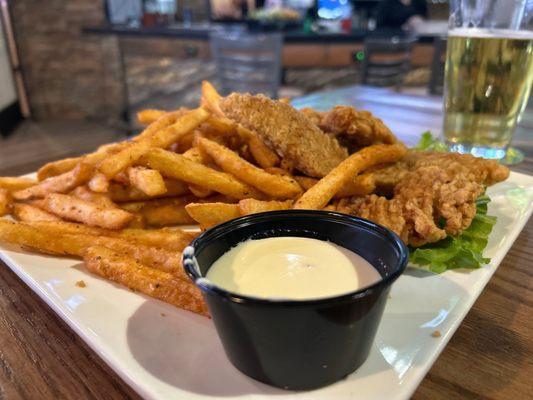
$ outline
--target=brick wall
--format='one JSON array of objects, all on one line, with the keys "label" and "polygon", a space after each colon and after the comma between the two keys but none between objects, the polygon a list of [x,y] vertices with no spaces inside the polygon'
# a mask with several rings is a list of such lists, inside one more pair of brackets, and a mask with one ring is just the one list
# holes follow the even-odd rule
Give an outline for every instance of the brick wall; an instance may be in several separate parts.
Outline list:
[{"label": "brick wall", "polygon": [[14,28],[33,115],[38,119],[51,118],[71,119],[82,118],[117,120],[123,107],[124,97],[121,82],[121,74],[116,38],[81,34],[81,27],[100,24],[105,20],[103,0],[10,0],[10,5]]}]

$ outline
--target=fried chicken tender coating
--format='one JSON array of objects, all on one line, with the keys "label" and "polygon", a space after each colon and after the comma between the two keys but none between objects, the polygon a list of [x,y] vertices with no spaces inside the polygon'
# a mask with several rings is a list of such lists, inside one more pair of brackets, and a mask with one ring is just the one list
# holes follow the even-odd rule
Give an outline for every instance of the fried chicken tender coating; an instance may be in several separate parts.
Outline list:
[{"label": "fried chicken tender coating", "polygon": [[219,105],[224,114],[229,118],[258,133],[265,143],[298,170],[309,176],[320,178],[326,175],[349,155],[346,148],[342,147],[334,137],[326,134],[301,113],[285,102],[272,100],[262,95],[255,95],[234,93],[220,100]]},{"label": "fried chicken tender coating", "polygon": [[476,181],[474,174],[464,170],[458,172],[453,169],[448,169],[433,165],[419,167],[405,174],[395,187],[393,199],[389,199],[374,194],[363,197],[354,197],[339,205],[338,211],[343,212],[372,220],[387,227],[397,233],[404,242],[415,247],[438,241],[449,235],[458,235],[465,229],[469,227],[476,213],[476,199],[485,191],[482,183]]},{"label": "fried chicken tender coating", "polygon": [[388,144],[392,144],[397,142],[396,138],[389,128],[384,124],[382,120],[374,116],[371,112],[362,110],[357,110],[353,107],[339,105],[326,112],[319,112],[309,108],[302,109],[301,112],[324,131],[333,135],[352,152],[360,148],[379,143]]},{"label": "fried chicken tender coating", "polygon": [[467,154],[451,153],[445,153],[410,150],[403,159],[396,163],[391,165],[381,166],[374,167],[367,172],[371,175],[375,182],[378,193],[387,196],[391,196],[395,187],[398,185],[408,172],[415,170],[421,167],[434,166],[444,169],[454,174],[468,173],[473,181],[489,186],[507,179],[510,172],[508,168],[493,160],[489,160],[472,156]]}]

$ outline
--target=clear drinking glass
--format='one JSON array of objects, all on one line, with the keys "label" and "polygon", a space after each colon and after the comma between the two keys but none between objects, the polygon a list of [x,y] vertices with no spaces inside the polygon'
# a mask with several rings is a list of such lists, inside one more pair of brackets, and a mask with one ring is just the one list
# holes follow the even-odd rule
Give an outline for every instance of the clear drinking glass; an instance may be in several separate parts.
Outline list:
[{"label": "clear drinking glass", "polygon": [[509,145],[529,97],[533,76],[533,32],[531,28],[533,1],[529,0],[451,0],[445,76],[444,106],[445,110],[443,133],[444,139],[452,150],[486,158],[503,159],[507,156]]}]

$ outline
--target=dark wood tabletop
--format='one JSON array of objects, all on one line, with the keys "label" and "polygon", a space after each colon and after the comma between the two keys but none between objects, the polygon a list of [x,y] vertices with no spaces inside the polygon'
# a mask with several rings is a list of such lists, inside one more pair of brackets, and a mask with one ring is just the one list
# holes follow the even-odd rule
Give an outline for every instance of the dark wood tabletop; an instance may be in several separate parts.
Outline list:
[{"label": "dark wood tabletop", "polygon": [[[533,299],[532,289],[533,223],[529,221],[492,278],[445,349],[414,394],[413,399],[531,399],[531,384],[533,376]],[[0,399],[110,399],[139,398],[55,313],[4,264],[0,260]],[[370,110],[383,118],[397,135],[412,146],[422,132],[429,129],[438,134],[441,128],[442,115],[440,98],[396,93],[383,89],[355,87],[305,97],[295,102],[299,106],[326,108],[334,104],[350,104]],[[533,175],[533,140],[529,138],[533,131],[533,112],[527,110],[513,144],[526,153],[525,161],[511,169]]]}]

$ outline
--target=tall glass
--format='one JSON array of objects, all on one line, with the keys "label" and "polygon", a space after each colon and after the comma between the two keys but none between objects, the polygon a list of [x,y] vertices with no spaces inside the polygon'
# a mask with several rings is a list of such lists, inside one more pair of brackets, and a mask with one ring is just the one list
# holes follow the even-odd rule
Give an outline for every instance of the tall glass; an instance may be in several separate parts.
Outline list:
[{"label": "tall glass", "polygon": [[533,77],[533,32],[530,24],[533,1],[529,0],[451,0],[445,76],[445,114],[443,132],[444,138],[452,150],[488,158],[501,159],[505,157],[517,124],[528,101]]}]

